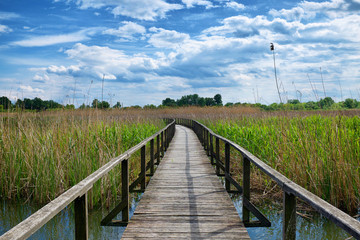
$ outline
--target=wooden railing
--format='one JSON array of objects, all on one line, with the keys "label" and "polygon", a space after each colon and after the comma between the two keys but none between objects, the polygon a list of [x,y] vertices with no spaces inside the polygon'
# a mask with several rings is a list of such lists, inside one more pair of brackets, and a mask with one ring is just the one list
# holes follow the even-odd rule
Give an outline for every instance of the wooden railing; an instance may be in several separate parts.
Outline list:
[{"label": "wooden railing", "polygon": [[[166,119],[168,125],[161,130],[125,152],[119,156],[111,160],[106,164],[58,197],[17,225],[1,236],[0,240],[17,239],[24,239],[28,238],[67,206],[74,202],[75,206],[75,239],[88,239],[88,217],[87,192],[92,188],[93,184],[103,177],[116,166],[121,164],[121,178],[122,182],[121,191],[122,198],[120,203],[101,221],[101,225],[114,226],[123,226],[127,224],[129,220],[129,191],[144,191],[146,186],[146,173],[149,169],[151,176],[154,172],[154,165],[159,164],[161,155],[163,156],[175,132],[175,121],[170,119]],[[129,159],[137,150],[141,150],[141,172],[138,178],[129,186]],[[145,147],[150,142],[150,160],[146,164],[145,152]],[[123,220],[119,221],[112,219],[121,211]],[[154,142],[156,138],[156,153],[154,153]],[[140,184],[140,190],[134,190],[135,187]]]},{"label": "wooden railing", "polygon": [[[216,134],[211,130],[202,124],[194,120],[186,119],[176,119],[176,123],[192,128],[197,135],[208,155],[211,159],[211,163],[215,165],[217,175],[225,177],[225,186],[227,190],[231,192],[230,185],[232,184],[243,196],[242,218],[245,225],[249,227],[254,226],[269,226],[270,222],[262,215],[250,201],[250,165],[253,164],[278,184],[283,189],[283,226],[282,233],[283,239],[296,239],[296,198],[300,198],[311,206],[322,215],[332,221],[338,226],[346,231],[356,239],[360,239],[360,222],[302,187],[287,178],[269,166],[242,147],[235,143],[221,136]],[[242,155],[243,161],[243,185],[242,187],[232,178],[230,168],[230,147],[237,151]],[[220,153],[220,141],[224,142],[224,162],[221,161]],[[250,222],[249,215],[250,211],[261,221],[257,222]],[[222,170],[224,174],[219,173]],[[214,148],[214,141],[215,143],[215,151]]]}]

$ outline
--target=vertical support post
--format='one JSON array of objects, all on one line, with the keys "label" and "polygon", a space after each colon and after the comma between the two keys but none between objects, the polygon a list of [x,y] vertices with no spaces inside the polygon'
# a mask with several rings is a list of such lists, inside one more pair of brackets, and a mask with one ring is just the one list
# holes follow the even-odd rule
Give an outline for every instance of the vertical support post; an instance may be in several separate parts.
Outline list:
[{"label": "vertical support post", "polygon": [[145,191],[146,185],[146,165],[145,152],[146,148],[145,150],[145,144],[141,149],[141,176],[143,176],[143,179],[141,181],[141,191]]},{"label": "vertical support post", "polygon": [[167,149],[167,143],[168,133],[168,129],[166,129],[164,133],[165,137],[164,135],[164,151],[168,150]]},{"label": "vertical support post", "polygon": [[283,235],[283,239],[286,240],[295,240],[296,238],[296,196],[290,193],[289,194],[284,191],[283,200],[283,231],[282,229]]},{"label": "vertical support post", "polygon": [[[244,156],[243,157],[243,198],[246,198],[249,202],[250,200],[250,163],[249,159]],[[250,212],[244,205],[244,199],[243,201],[243,207],[242,211],[243,215],[243,222],[249,222],[250,220]]]},{"label": "vertical support post", "polygon": [[210,134],[210,154],[211,164],[214,165],[214,158],[213,153],[214,155],[213,139],[213,135],[211,134]]},{"label": "vertical support post", "polygon": [[207,145],[207,155],[210,156],[210,133],[207,129],[206,131]]},{"label": "vertical support post", "polygon": [[128,163],[128,159],[126,159],[122,161],[121,166],[121,174],[122,186],[121,188],[122,202],[125,202],[126,206],[125,207],[122,211],[122,221],[127,223],[128,221],[129,223],[129,178]]},{"label": "vertical support post", "polygon": [[154,174],[154,139],[153,139],[151,140],[150,141],[150,166],[151,164],[150,171],[150,175],[153,176]]},{"label": "vertical support post", "polygon": [[157,146],[157,163],[155,164],[159,165],[160,163],[160,137],[158,134],[156,138]]},{"label": "vertical support post", "polygon": [[[230,175],[230,145],[227,141],[225,144],[225,173],[226,173]],[[230,191],[230,182],[225,176],[225,187],[227,191]]]},{"label": "vertical support post", "polygon": [[202,143],[202,146],[204,146],[204,142],[205,136],[204,130],[200,125],[199,127],[201,130],[201,137],[202,141],[201,139]]},{"label": "vertical support post", "polygon": [[209,156],[208,152],[209,148],[208,147],[208,131],[204,128],[205,139],[204,144],[207,156],[208,154]]},{"label": "vertical support post", "polygon": [[164,142],[163,137],[164,133],[163,135],[164,132],[161,132],[161,156],[164,157]]},{"label": "vertical support post", "polygon": [[218,137],[216,137],[216,174],[219,175],[220,175],[220,165],[219,167],[220,161],[220,143],[219,143],[220,141]]},{"label": "vertical support post", "polygon": [[87,193],[85,193],[85,194],[75,199],[74,203],[75,211],[75,239],[78,240],[87,240],[88,238],[88,218],[87,197]]}]

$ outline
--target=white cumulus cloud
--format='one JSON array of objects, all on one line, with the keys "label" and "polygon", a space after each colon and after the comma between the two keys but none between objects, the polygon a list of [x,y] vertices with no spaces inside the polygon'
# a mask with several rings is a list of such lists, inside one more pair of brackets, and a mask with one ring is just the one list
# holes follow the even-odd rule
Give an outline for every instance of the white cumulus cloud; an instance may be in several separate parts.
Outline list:
[{"label": "white cumulus cloud", "polygon": [[107,34],[116,36],[123,40],[131,41],[136,40],[136,37],[140,36],[140,37],[146,33],[146,28],[136,23],[127,21],[123,21],[122,24],[124,24],[117,29],[108,29],[103,32],[103,34]]},{"label": "white cumulus cloud", "polygon": [[152,27],[149,30],[156,33],[152,34],[148,42],[154,46],[158,48],[175,48],[179,47],[179,45],[190,39],[189,35],[184,33],[180,33],[176,31],[172,30],[167,30],[165,29]]},{"label": "white cumulus cloud", "polygon": [[236,10],[241,10],[245,9],[245,5],[243,4],[232,1],[231,2],[227,2],[226,5],[227,7],[232,8]]},{"label": "white cumulus cloud", "polygon": [[153,21],[158,18],[166,18],[166,13],[173,10],[177,10],[183,8],[183,6],[179,4],[172,4],[168,3],[164,0],[102,0],[73,0],[81,9],[94,8],[98,8],[107,7],[115,16],[120,15],[142,20]]},{"label": "white cumulus cloud", "polygon": [[185,4],[187,8],[191,8],[195,6],[196,5],[205,6],[207,10],[208,9],[214,7],[211,1],[203,0],[183,0],[181,1]]}]

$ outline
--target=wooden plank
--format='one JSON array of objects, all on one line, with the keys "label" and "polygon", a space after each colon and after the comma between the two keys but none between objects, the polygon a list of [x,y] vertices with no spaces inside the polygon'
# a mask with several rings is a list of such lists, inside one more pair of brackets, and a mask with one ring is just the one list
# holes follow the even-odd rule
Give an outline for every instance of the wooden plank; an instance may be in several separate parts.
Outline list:
[{"label": "wooden plank", "polygon": [[168,149],[163,159],[158,167],[138,205],[121,239],[136,239],[140,238],[169,239],[250,239],[244,226],[230,198],[215,173],[210,161],[193,131],[183,126],[176,126],[175,136]]}]

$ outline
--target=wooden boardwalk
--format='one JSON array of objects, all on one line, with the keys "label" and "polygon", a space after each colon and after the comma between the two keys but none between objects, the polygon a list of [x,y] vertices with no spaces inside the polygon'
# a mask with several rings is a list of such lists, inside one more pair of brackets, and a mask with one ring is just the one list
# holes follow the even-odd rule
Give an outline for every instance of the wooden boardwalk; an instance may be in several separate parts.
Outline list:
[{"label": "wooden boardwalk", "polygon": [[237,212],[228,194],[222,185],[210,163],[210,161],[193,131],[185,127],[177,125],[175,135],[163,159],[151,180],[135,211],[121,239],[136,239],[145,238],[168,239],[174,238],[179,239],[250,239],[246,229],[241,221]]}]

